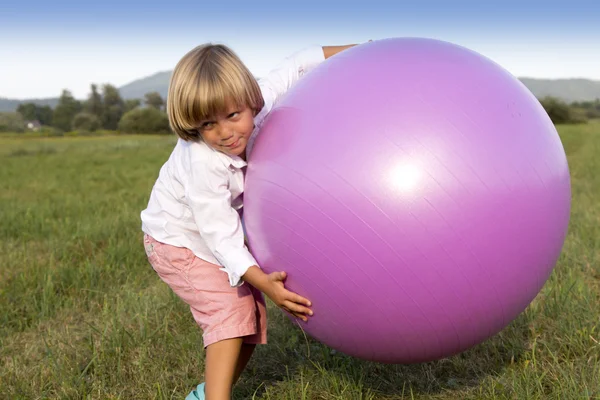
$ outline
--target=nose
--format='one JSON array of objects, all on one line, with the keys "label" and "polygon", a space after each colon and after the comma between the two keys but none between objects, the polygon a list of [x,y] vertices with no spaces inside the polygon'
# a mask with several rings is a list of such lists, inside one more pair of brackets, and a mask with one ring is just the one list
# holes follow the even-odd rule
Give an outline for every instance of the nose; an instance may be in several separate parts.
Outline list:
[{"label": "nose", "polygon": [[232,136],[231,130],[229,129],[223,129],[223,127],[220,131],[220,136],[222,139],[226,139]]},{"label": "nose", "polygon": [[222,141],[226,141],[233,137],[234,135],[234,125],[227,121],[219,123],[219,135]]}]

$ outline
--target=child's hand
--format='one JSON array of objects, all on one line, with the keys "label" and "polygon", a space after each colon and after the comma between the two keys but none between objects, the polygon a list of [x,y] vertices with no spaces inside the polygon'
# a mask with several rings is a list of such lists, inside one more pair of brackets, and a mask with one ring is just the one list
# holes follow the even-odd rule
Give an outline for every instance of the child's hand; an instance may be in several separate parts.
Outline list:
[{"label": "child's hand", "polygon": [[277,306],[306,322],[308,319],[307,315],[312,317],[313,313],[309,308],[311,304],[309,300],[284,288],[284,282],[287,276],[285,272],[274,272],[268,275],[267,275],[268,283],[264,291],[264,292]]},{"label": "child's hand", "polygon": [[245,280],[265,294],[279,307],[291,314],[301,319],[306,322],[308,319],[307,315],[312,317],[313,313],[309,308],[312,303],[303,297],[284,288],[284,282],[287,276],[285,272],[274,272],[267,275],[257,266],[254,266],[249,268],[243,278]]}]

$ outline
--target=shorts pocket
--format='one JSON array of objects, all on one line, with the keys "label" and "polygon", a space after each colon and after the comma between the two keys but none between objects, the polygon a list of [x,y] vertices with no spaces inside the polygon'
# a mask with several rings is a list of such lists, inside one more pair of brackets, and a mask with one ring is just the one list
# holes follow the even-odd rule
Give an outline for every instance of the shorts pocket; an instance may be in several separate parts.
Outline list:
[{"label": "shorts pocket", "polygon": [[145,234],[143,240],[144,247],[146,255],[152,265],[155,261],[157,256],[155,249],[157,242],[152,238],[149,235]]},{"label": "shorts pocket", "polygon": [[148,238],[144,240],[144,246],[148,255],[148,258],[154,269],[160,275],[165,275],[180,274],[188,269],[193,261],[195,256],[193,252],[186,248],[173,246],[165,243],[159,242],[149,236]]}]

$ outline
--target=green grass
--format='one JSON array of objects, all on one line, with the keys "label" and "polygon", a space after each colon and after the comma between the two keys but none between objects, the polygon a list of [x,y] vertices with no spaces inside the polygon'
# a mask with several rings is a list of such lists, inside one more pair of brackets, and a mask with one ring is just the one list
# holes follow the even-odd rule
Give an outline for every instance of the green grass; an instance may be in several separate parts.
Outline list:
[{"label": "green grass", "polygon": [[[169,155],[174,137],[117,136],[109,137],[26,139],[0,136],[0,261],[0,399],[181,399],[202,379],[203,355],[201,336],[187,309],[152,272],[143,252],[139,213],[144,208],[159,167]],[[269,346],[260,346],[235,391],[235,399],[532,399],[591,399],[600,397],[600,123],[558,127],[570,162],[573,190],[572,217],[568,239],[553,275],[530,307],[512,324],[490,340],[458,356],[436,362],[407,366],[384,365],[348,358],[306,337],[269,303]]]}]

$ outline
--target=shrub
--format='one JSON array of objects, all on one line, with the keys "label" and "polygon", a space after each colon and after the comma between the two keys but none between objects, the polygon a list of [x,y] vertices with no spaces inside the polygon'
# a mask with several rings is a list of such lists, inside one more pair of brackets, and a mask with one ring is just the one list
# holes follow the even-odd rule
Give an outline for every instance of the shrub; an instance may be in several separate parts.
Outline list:
[{"label": "shrub", "polygon": [[585,115],[577,112],[566,103],[558,98],[552,97],[545,97],[540,100],[540,102],[554,124],[580,123],[585,122]]},{"label": "shrub", "polygon": [[165,112],[159,110],[154,108],[137,108],[125,113],[119,122],[118,129],[122,133],[145,134],[170,134],[170,130],[168,118]]},{"label": "shrub", "polygon": [[16,112],[0,112],[0,132],[11,132],[20,133],[24,132],[25,128],[25,122],[21,114]]},{"label": "shrub", "polygon": [[42,126],[38,132],[40,136],[52,137],[63,136],[65,133],[61,130],[57,128],[49,126]]},{"label": "shrub", "polygon": [[96,115],[86,112],[80,112],[74,116],[72,123],[72,130],[79,130],[93,132],[98,129],[99,129],[101,125],[100,121]]}]

